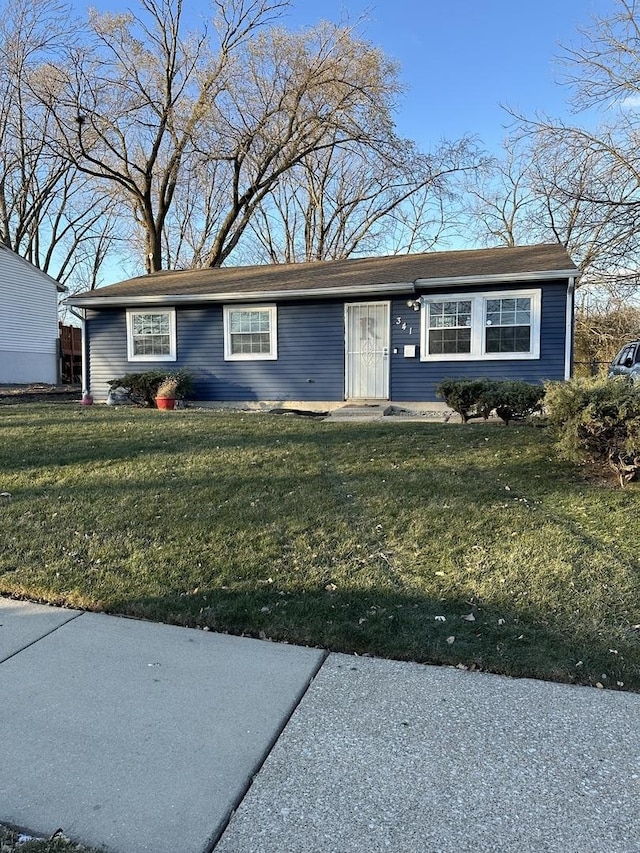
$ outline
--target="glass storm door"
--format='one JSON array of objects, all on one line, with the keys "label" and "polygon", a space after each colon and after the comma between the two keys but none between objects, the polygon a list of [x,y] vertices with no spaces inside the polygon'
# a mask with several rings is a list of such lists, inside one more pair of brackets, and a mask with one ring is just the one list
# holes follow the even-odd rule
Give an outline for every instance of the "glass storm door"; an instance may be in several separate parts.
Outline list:
[{"label": "glass storm door", "polygon": [[389,391],[389,347],[390,305],[387,301],[378,303],[360,303],[346,304],[345,309],[346,379],[346,399],[388,399]]}]

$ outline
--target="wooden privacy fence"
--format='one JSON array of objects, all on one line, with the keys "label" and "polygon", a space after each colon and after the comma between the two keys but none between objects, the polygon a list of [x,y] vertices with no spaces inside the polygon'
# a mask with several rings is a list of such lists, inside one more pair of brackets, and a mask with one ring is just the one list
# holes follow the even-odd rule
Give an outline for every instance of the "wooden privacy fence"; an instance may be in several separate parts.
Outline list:
[{"label": "wooden privacy fence", "polygon": [[69,325],[65,325],[59,322],[59,342],[60,376],[62,383],[76,384],[81,382],[82,370],[82,333],[79,327]]}]

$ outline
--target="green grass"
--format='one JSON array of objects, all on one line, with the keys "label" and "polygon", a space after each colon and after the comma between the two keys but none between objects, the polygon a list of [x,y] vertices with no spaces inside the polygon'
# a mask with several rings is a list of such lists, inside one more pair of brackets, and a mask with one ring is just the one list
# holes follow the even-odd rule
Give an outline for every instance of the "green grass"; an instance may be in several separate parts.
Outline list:
[{"label": "green grass", "polygon": [[0,594],[350,652],[470,667],[508,674],[640,690],[640,538],[639,485],[623,490],[586,477],[584,471],[556,460],[549,432],[544,428],[386,422],[337,424],[269,415],[191,411],[167,412],[60,404],[0,406],[0,491],[12,493],[0,506]]}]

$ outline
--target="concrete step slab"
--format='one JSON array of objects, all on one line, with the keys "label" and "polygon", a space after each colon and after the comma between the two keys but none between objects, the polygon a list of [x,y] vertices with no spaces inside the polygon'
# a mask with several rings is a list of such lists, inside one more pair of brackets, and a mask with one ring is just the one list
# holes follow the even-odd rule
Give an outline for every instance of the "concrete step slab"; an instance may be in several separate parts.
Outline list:
[{"label": "concrete step slab", "polygon": [[2,748],[0,783],[0,819],[46,835],[60,827],[75,840],[120,853],[200,853],[216,839],[324,657],[321,651],[101,615],[84,613],[0,664],[0,741]]},{"label": "concrete step slab", "polygon": [[358,404],[342,406],[331,411],[328,420],[373,420],[385,417],[391,414],[393,407],[386,402],[381,404]]}]

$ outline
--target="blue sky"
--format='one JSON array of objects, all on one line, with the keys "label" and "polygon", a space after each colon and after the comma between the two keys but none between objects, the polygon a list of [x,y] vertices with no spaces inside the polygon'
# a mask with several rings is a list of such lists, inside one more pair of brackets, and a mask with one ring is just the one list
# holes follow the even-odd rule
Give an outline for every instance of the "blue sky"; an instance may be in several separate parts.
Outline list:
[{"label": "blue sky", "polygon": [[408,88],[397,124],[399,135],[412,138],[425,150],[442,138],[455,139],[465,134],[477,135],[487,148],[496,153],[507,132],[508,115],[499,106],[504,104],[530,115],[538,109],[555,116],[567,114],[567,89],[556,82],[560,72],[553,59],[560,54],[560,44],[575,43],[578,38],[577,27],[589,25],[591,14],[608,15],[615,7],[614,0],[377,0],[321,0],[293,0],[294,9],[285,16],[284,23],[294,28],[315,23],[321,18],[335,21],[347,18],[353,23],[363,15],[362,35],[402,64],[402,80]]}]

